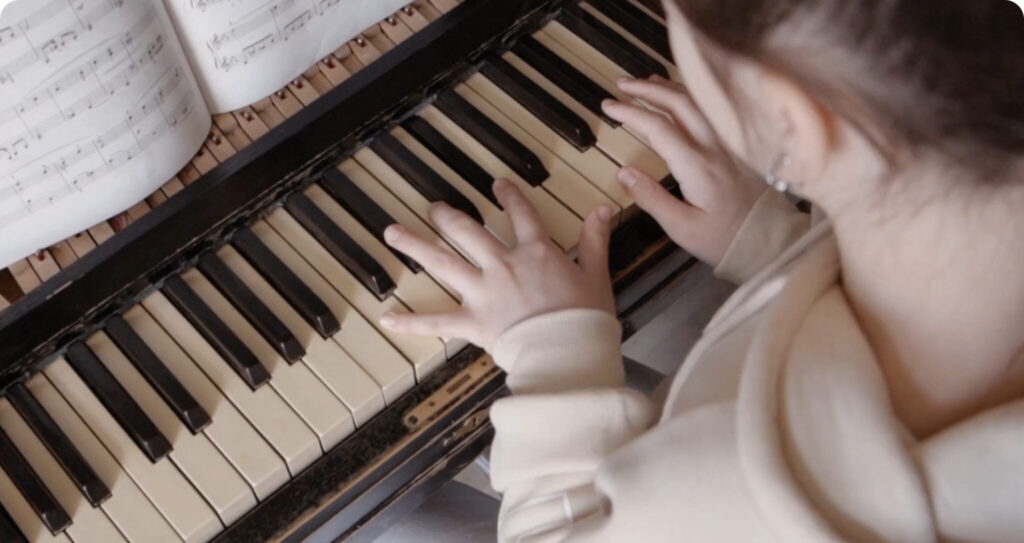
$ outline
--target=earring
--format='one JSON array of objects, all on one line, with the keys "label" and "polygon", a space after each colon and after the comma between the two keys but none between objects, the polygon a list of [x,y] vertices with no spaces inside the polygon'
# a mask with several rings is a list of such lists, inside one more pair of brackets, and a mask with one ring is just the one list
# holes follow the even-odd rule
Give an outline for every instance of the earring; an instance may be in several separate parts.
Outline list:
[{"label": "earring", "polygon": [[788,191],[792,184],[780,177],[779,173],[789,162],[790,158],[788,154],[782,153],[775,160],[770,170],[765,177],[766,183],[775,190],[779,192],[784,193]]}]

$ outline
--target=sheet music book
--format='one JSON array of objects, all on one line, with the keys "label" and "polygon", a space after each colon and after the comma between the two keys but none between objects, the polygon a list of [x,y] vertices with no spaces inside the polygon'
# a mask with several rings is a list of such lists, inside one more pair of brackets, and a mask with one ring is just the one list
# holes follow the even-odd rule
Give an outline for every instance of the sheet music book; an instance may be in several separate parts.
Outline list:
[{"label": "sheet music book", "polygon": [[152,193],[184,167],[202,145],[210,129],[210,115],[237,109],[271,94],[363,30],[396,11],[409,0],[16,0],[5,7],[0,18],[0,269],[123,211]]}]

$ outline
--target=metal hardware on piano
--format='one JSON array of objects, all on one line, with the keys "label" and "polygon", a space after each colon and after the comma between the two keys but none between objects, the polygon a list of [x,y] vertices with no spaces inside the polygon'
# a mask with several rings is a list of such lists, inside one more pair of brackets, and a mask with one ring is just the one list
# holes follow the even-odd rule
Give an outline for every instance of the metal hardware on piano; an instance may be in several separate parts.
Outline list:
[{"label": "metal hardware on piano", "polygon": [[[485,448],[492,433],[486,414],[489,404],[505,393],[502,374],[481,350],[452,341],[421,342],[389,336],[374,327],[377,315],[388,307],[428,308],[451,295],[409,260],[389,252],[377,239],[382,224],[394,220],[428,229],[422,210],[426,201],[444,199],[479,216],[500,237],[500,213],[482,183],[503,170],[532,193],[559,244],[571,252],[580,216],[597,203],[609,202],[621,213],[610,252],[618,306],[627,336],[650,317],[661,293],[685,274],[694,261],[670,242],[650,219],[636,213],[606,174],[636,156],[652,158],[641,142],[600,116],[599,101],[611,91],[616,73],[675,75],[661,21],[649,3],[636,0],[522,0],[417,1],[345,47],[351,56],[331,56],[275,95],[250,108],[216,118],[208,144],[178,178],[116,223],[84,234],[93,245],[79,252],[74,238],[0,277],[0,328],[0,540],[85,541],[106,529],[127,540],[161,532],[176,540],[370,541],[386,524],[453,476]],[[376,367],[386,352],[395,365]],[[289,415],[276,421],[275,406]]]}]

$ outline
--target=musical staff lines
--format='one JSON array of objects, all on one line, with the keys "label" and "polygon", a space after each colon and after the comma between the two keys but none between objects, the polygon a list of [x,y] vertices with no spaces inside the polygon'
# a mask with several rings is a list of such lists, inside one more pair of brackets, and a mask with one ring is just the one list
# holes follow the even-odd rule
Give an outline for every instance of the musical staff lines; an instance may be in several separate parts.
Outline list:
[{"label": "musical staff lines", "polygon": [[[25,131],[6,141],[0,138],[0,159],[13,160],[44,135],[80,114],[100,106],[123,88],[130,87],[137,73],[148,64],[155,60],[163,48],[166,39],[156,21],[155,11],[151,8],[144,12],[130,29],[122,35],[108,40],[72,61],[63,69],[32,89],[27,96],[10,108],[0,111],[0,134],[13,132],[7,124],[19,123]],[[23,141],[20,150],[16,144]]]},{"label": "musical staff lines", "polygon": [[[232,22],[222,31],[212,34],[205,43],[212,57],[217,70],[228,72],[240,65],[245,65],[267,52],[277,44],[288,41],[290,37],[299,32],[315,19],[330,15],[339,4],[341,0],[272,0]],[[219,0],[192,0],[193,7],[204,10]]]},{"label": "musical staff lines", "polygon": [[[8,26],[0,25],[0,60],[0,87],[13,84],[26,71],[36,66],[49,64],[53,56],[76,43],[79,38],[92,32],[96,24],[124,6],[124,0],[50,0],[42,3],[38,9],[16,23]],[[58,21],[63,24],[54,28],[54,24]]]},{"label": "musical staff lines", "polygon": [[[7,106],[0,109],[0,233],[9,228],[23,228],[34,220],[31,217],[79,195],[91,195],[86,202],[99,198],[114,202],[122,197],[115,193],[128,187],[109,183],[152,182],[147,178],[155,172],[166,169],[163,163],[176,161],[175,155],[188,156],[184,148],[190,145],[172,136],[195,133],[196,120],[207,113],[184,57],[171,47],[174,32],[160,15],[158,5],[149,0],[49,0],[4,31],[5,41],[0,42],[0,53],[29,48],[34,64],[32,68],[19,68],[20,72],[10,72],[10,65],[26,63],[16,57],[4,67],[5,73],[19,73],[9,89],[0,84],[0,99]],[[63,46],[68,50],[45,50],[39,45],[63,39],[75,42]],[[89,189],[104,181],[104,196],[99,196]]]},{"label": "musical staff lines", "polygon": [[177,65],[169,68],[135,108],[127,113],[124,120],[115,124],[96,137],[88,138],[50,153],[0,180],[0,202],[10,200],[14,194],[22,206],[0,204],[0,229],[73,193],[80,192],[93,183],[110,175],[135,158],[191,115],[196,107],[197,98],[189,87],[183,84],[183,68]]}]

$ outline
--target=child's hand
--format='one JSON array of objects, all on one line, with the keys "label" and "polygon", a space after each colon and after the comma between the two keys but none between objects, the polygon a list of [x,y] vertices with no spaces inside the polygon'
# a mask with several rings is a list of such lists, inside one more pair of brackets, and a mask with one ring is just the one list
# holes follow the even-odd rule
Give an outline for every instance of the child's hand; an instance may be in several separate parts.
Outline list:
[{"label": "child's hand", "polygon": [[638,206],[652,216],[672,239],[690,253],[713,266],[718,265],[747,214],[766,187],[765,183],[746,167],[740,164],[719,143],[711,127],[680,84],[655,76],[647,80],[622,79],[618,85],[624,93],[648,104],[660,111],[652,111],[639,106],[608,100],[603,106],[606,113],[646,139],[651,148],[665,159],[673,176],[680,183],[685,202],[675,198],[647,174],[633,167],[626,167],[619,171],[619,180],[634,198]]},{"label": "child's hand", "polygon": [[384,234],[388,243],[417,261],[430,273],[459,292],[462,297],[462,306],[455,312],[431,315],[389,314],[382,317],[381,324],[395,332],[465,339],[488,350],[505,330],[523,320],[546,313],[573,308],[597,309],[614,313],[614,304],[607,262],[612,210],[605,206],[598,207],[585,221],[578,250],[578,264],[567,257],[549,238],[533,206],[512,183],[500,179],[494,183],[495,195],[510,217],[516,240],[514,247],[508,247],[468,216],[442,203],[436,204],[430,209],[431,220],[442,234],[460,247],[479,267],[470,264],[457,255],[423,239],[397,225],[390,226]]}]

